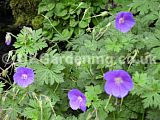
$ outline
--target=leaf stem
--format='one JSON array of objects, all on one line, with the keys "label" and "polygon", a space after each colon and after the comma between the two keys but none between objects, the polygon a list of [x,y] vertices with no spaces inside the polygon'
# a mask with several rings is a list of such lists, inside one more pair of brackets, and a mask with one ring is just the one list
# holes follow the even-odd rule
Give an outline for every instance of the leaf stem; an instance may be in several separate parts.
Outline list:
[{"label": "leaf stem", "polygon": [[105,109],[106,109],[112,96],[113,95],[110,95],[106,104]]},{"label": "leaf stem", "polygon": [[55,31],[61,36],[63,35],[54,27],[54,26],[51,22],[49,18],[47,16],[41,15],[46,19],[47,19]]}]

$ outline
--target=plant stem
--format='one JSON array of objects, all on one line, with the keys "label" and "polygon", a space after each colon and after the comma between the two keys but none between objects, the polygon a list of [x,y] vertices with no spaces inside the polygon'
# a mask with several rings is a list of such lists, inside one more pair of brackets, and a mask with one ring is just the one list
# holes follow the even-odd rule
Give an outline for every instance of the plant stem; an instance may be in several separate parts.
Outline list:
[{"label": "plant stem", "polygon": [[113,95],[110,95],[106,104],[105,109],[106,109],[112,96]]}]

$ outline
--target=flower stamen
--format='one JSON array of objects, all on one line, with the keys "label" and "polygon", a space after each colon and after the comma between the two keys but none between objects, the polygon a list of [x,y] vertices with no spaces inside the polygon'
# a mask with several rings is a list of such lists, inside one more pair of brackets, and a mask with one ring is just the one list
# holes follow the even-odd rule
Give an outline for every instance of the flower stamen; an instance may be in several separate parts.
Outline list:
[{"label": "flower stamen", "polygon": [[115,83],[118,85],[122,84],[123,82],[122,78],[120,77],[116,77],[115,79]]},{"label": "flower stamen", "polygon": [[124,22],[124,18],[122,16],[119,20],[119,24],[123,24]]},{"label": "flower stamen", "polygon": [[78,101],[81,102],[83,101],[81,100],[83,100],[81,96],[78,96]]},{"label": "flower stamen", "polygon": [[22,74],[22,79],[26,80],[28,77],[26,74]]}]

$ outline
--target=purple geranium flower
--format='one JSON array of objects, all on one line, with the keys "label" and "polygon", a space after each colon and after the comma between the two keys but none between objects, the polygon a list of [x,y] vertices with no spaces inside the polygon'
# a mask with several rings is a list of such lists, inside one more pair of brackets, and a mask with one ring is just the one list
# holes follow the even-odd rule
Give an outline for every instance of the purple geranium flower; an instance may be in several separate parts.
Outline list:
[{"label": "purple geranium flower", "polygon": [[116,16],[115,25],[116,29],[117,29],[122,32],[125,33],[131,30],[134,25],[135,25],[135,21],[132,13],[130,12],[119,12]]},{"label": "purple geranium flower", "polygon": [[16,70],[16,72],[13,77],[15,83],[16,83],[20,86],[24,88],[31,84],[34,80],[34,73],[32,69],[31,68],[23,67],[18,67]]},{"label": "purple geranium flower", "polygon": [[107,94],[112,95],[116,97],[121,98],[125,97],[128,93],[133,88],[133,84],[131,76],[128,74],[129,73],[123,70],[112,70],[114,71],[110,71],[104,74],[104,79],[108,81],[106,83],[104,87],[104,88]]},{"label": "purple geranium flower", "polygon": [[68,97],[70,101],[69,104],[70,102],[70,107],[74,110],[81,109],[82,111],[86,111],[86,98],[84,94],[80,91],[77,89],[73,89],[68,92]]}]

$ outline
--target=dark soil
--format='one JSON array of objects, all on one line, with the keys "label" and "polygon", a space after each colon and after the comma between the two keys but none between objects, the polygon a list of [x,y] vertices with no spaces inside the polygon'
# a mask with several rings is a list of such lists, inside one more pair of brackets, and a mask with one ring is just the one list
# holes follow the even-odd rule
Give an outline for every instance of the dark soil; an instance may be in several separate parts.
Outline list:
[{"label": "dark soil", "polygon": [[[7,68],[9,65],[10,64],[6,64],[3,59],[4,59],[4,55],[5,57],[11,49],[12,50],[15,48],[11,45],[14,43],[15,40],[12,36],[12,41],[10,45],[8,47],[5,43],[5,38],[6,32],[10,32],[14,34],[18,33],[19,31],[19,29],[15,27],[14,28],[13,22],[14,24],[14,20],[12,15],[12,11],[9,6],[8,4],[8,0],[0,0],[0,67],[3,69]],[[9,76],[12,82],[13,71],[9,70],[8,73]],[[3,80],[2,77],[3,76],[0,76],[0,81],[4,82],[5,77]],[[10,86],[7,84],[6,83],[4,89],[6,89]],[[2,70],[0,70],[0,73],[2,73]]]}]

